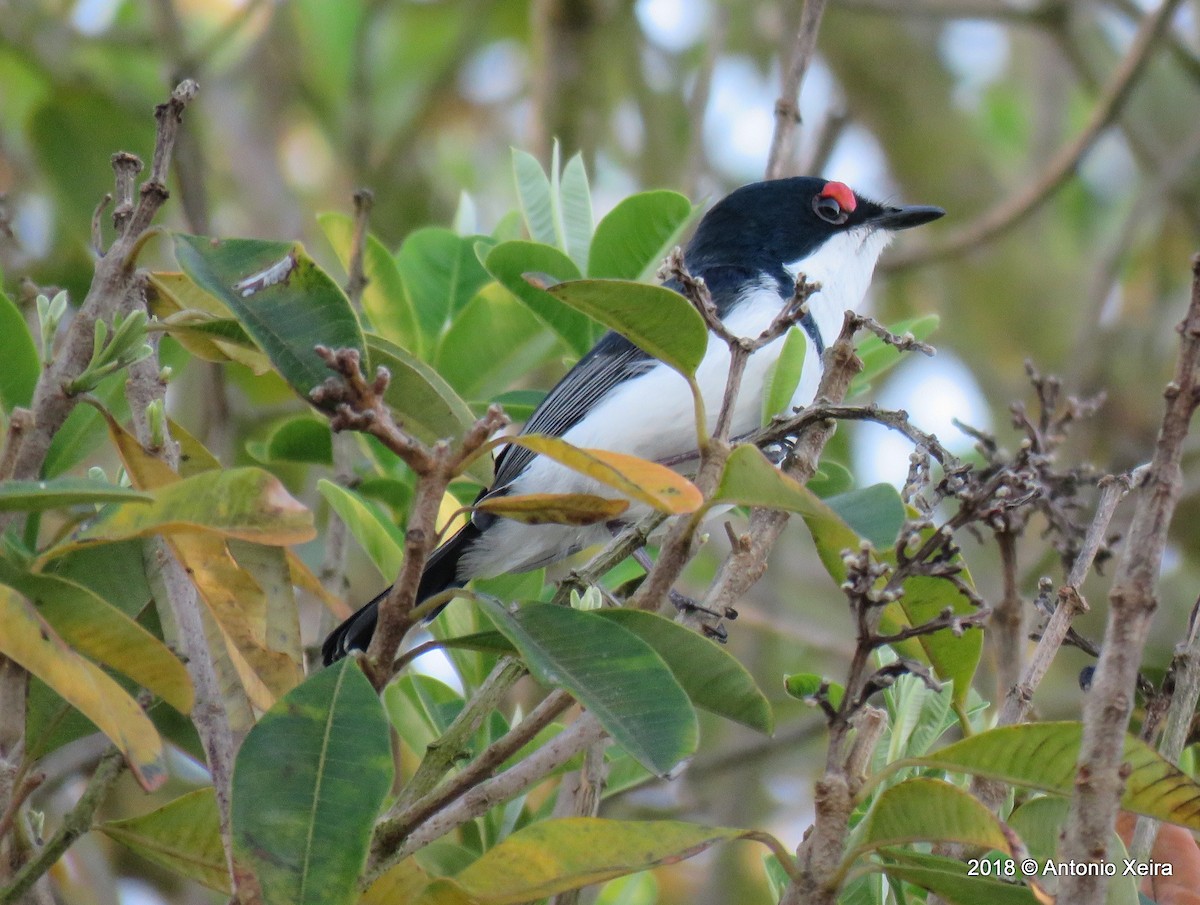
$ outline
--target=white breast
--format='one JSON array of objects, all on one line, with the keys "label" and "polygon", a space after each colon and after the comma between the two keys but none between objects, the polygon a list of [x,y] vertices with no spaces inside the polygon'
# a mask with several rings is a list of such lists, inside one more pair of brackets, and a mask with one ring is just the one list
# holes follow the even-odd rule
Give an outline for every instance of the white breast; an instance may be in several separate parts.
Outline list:
[{"label": "white breast", "polygon": [[[661,363],[644,374],[612,389],[582,421],[566,432],[563,439],[579,447],[607,449],[657,461],[681,457],[697,449],[691,395],[685,378]],[[826,346],[836,340],[845,311],[860,306],[877,259],[891,234],[860,229],[837,235],[810,257],[784,265],[793,277],[803,273],[810,282],[821,283],[821,290],[809,299],[809,308]],[[585,528],[546,525],[533,527],[500,518],[460,561],[459,574],[463,579],[532,569],[556,561],[583,547],[603,541],[608,533],[602,525]],[[747,364],[731,422],[731,436],[745,435],[759,426],[767,371],[781,351],[782,337],[752,354]],[[510,484],[512,493],[594,493],[611,496],[614,491],[541,456]],[[725,322],[739,336],[755,337],[767,329],[783,305],[774,283],[750,289]],[[710,432],[715,426],[731,361],[726,343],[710,335],[707,351],[695,375],[704,399]],[[806,335],[807,355],[792,406],[808,405],[817,391],[821,371],[820,358],[811,338]]]}]

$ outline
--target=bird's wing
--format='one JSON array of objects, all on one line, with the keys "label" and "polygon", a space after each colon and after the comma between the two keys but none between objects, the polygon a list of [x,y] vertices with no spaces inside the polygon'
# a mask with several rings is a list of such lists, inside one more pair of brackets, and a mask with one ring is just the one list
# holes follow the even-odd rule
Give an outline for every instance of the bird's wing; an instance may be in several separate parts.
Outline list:
[{"label": "bird's wing", "polygon": [[[582,420],[595,404],[615,386],[623,381],[646,372],[656,365],[656,360],[619,334],[609,332],[574,366],[546,396],[525,425],[521,433],[534,433],[560,437]],[[537,454],[524,448],[510,445],[503,450],[496,463],[495,479],[489,495],[502,491],[528,464]]]}]

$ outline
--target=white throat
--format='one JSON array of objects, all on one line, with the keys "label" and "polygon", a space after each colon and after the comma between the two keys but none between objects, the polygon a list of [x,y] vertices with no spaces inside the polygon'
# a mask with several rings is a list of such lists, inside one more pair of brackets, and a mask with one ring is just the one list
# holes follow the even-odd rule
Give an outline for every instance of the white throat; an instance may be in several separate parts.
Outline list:
[{"label": "white throat", "polygon": [[892,231],[862,226],[839,234],[829,239],[816,251],[807,257],[784,264],[785,269],[794,279],[803,274],[808,282],[821,284],[822,289],[809,299],[809,309],[817,325],[824,344],[828,346],[835,341],[841,328],[844,312],[848,309],[857,309],[863,300],[879,256],[892,238]]}]

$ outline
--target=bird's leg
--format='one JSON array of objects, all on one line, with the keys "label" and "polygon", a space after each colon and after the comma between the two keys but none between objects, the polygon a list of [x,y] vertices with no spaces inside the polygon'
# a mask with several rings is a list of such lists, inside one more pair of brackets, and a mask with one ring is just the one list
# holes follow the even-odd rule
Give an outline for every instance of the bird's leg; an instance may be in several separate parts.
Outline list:
[{"label": "bird's leg", "polygon": [[[699,612],[718,620],[723,619],[733,619],[737,618],[737,611],[727,607],[722,614],[702,606],[693,599],[671,588],[669,592],[669,599],[678,611],[691,613]],[[702,623],[702,632],[708,637],[721,643],[726,643],[728,636],[726,629],[721,624],[713,625]],[[644,548],[639,548],[632,554],[635,560],[648,572],[654,564]]]}]

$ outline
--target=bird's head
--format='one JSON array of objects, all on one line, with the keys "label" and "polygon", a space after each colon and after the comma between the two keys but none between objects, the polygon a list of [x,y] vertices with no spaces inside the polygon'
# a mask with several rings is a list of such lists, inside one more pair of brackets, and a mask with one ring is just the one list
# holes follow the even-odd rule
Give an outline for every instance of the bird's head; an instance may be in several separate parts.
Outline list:
[{"label": "bird's head", "polygon": [[942,208],[927,206],[894,206],[882,204],[857,194],[845,184],[816,177],[796,177],[749,184],[738,189],[719,201],[703,218],[687,250],[687,266],[700,275],[713,268],[731,267],[793,281],[799,272],[829,288],[829,281],[841,278],[866,285],[878,257],[894,232],[927,223],[944,215]]}]

